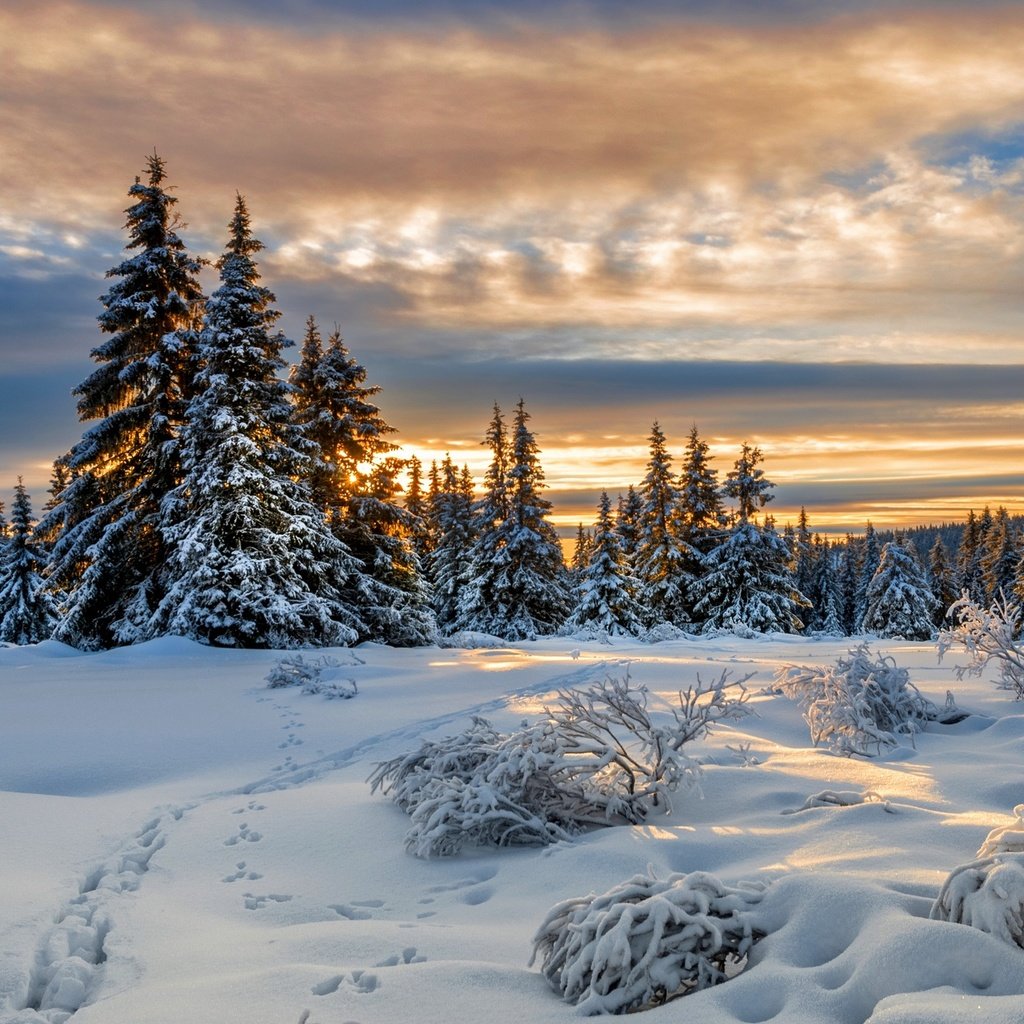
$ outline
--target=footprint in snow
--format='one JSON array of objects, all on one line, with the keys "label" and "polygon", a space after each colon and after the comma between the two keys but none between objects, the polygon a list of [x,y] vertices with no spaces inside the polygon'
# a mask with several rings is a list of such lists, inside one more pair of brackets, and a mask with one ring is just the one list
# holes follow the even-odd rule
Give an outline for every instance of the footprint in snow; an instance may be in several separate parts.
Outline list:
[{"label": "footprint in snow", "polygon": [[258,896],[248,893],[244,893],[243,898],[245,909],[255,911],[263,908],[269,903],[283,903],[291,901],[294,897],[290,895],[280,894],[270,894]]},{"label": "footprint in snow", "polygon": [[221,881],[228,884],[243,879],[250,880],[258,880],[264,876],[256,871],[246,871],[246,861],[239,861],[236,866],[237,870],[233,873],[226,876]]},{"label": "footprint in snow", "polygon": [[419,954],[418,956],[416,947],[407,947],[400,953],[395,953],[374,965],[376,968],[393,967],[395,966],[426,962],[427,958]]},{"label": "footprint in snow", "polygon": [[361,994],[373,993],[379,986],[377,975],[361,970],[355,970],[348,974],[336,975],[314,986],[311,990],[314,995],[323,996],[335,993],[343,987]]},{"label": "footprint in snow", "polygon": [[262,838],[262,834],[254,830],[250,830],[247,824],[243,822],[239,827],[238,833],[227,838],[224,842],[224,846],[234,846],[241,842],[259,842]]}]

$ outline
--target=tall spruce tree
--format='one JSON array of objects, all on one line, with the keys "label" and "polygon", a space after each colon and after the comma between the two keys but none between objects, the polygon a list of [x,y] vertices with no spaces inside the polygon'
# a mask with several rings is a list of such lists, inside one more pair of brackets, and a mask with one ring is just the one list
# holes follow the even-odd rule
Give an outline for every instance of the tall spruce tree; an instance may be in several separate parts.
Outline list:
[{"label": "tall spruce tree", "polygon": [[[944,625],[947,611],[959,595],[955,587],[954,571],[941,535],[936,534],[935,540],[929,552],[928,577],[929,584],[936,601],[933,616],[933,624],[937,627]],[[1012,587],[1005,591],[1009,597]]]},{"label": "tall spruce tree", "polygon": [[148,179],[129,188],[132,204],[127,210],[127,250],[135,252],[107,272],[116,281],[101,298],[100,329],[110,337],[91,352],[99,366],[76,390],[80,419],[96,422],[68,454],[65,465],[69,478],[57,504],[40,524],[43,535],[56,535],[49,571],[53,587],[67,592],[66,612],[55,633],[59,640],[88,649],[145,639],[149,617],[161,597],[160,573],[167,556],[160,527],[162,500],[182,481],[180,430],[194,372],[195,330],[202,293],[198,278],[202,262],[189,254],[177,232],[176,199],[165,189],[165,162],[155,154],[147,158]]},{"label": "tall spruce tree", "polygon": [[[566,573],[559,540],[547,517],[552,504],[542,496],[544,478],[535,437],[527,425],[529,417],[522,398],[517,405],[510,446],[504,447],[500,410],[495,406],[495,418],[488,433],[494,457],[487,479],[493,482],[483,505],[483,532],[473,552],[468,572],[467,598],[460,616],[464,628],[484,630],[509,640],[526,640],[554,632],[564,621],[568,613]],[[497,470],[503,464],[507,467],[503,483],[497,482]]]},{"label": "tall spruce tree", "polygon": [[971,599],[980,604],[984,604],[985,600],[984,576],[981,561],[983,550],[982,528],[972,508],[969,512],[961,537],[956,559],[957,583],[959,591],[966,591]]},{"label": "tall spruce tree", "polygon": [[632,573],[635,563],[639,542],[643,512],[643,503],[634,486],[630,484],[625,495],[619,494],[617,505],[615,527],[626,563]]},{"label": "tall spruce tree", "polygon": [[680,470],[678,487],[679,499],[680,533],[684,540],[702,553],[706,553],[721,539],[725,518],[717,470],[711,466],[709,445],[699,436],[697,425],[692,424]]},{"label": "tall spruce tree", "polygon": [[760,467],[761,451],[744,443],[733,470],[728,475],[724,490],[737,504],[734,525],[726,536],[704,559],[705,572],[694,584],[695,612],[703,620],[705,632],[723,628],[767,632],[799,632],[804,626],[799,613],[808,606],[807,598],[797,590],[789,567],[791,552],[769,517],[762,527],[756,521],[756,514],[771,498],[770,490],[774,487]]},{"label": "tall spruce tree", "polygon": [[921,568],[909,550],[899,540],[884,544],[878,567],[867,590],[867,606],[862,629],[883,638],[928,639],[933,635],[933,621],[936,602]]},{"label": "tall spruce tree", "polygon": [[649,626],[665,621],[677,627],[691,622],[690,588],[701,556],[690,544],[680,538],[676,530],[679,495],[676,487],[664,434],[656,421],[649,437],[649,456],[646,475],[639,489],[639,496],[642,507],[637,548],[633,564],[633,572],[637,581],[637,599]]},{"label": "tall spruce tree", "polygon": [[395,430],[386,422],[374,400],[381,388],[367,383],[367,371],[348,350],[337,326],[324,343],[314,319],[310,316],[299,362],[290,377],[295,392],[294,417],[307,447],[306,477],[313,503],[322,510],[333,533],[360,565],[351,565],[341,590],[344,601],[363,625],[359,637],[406,647],[431,642],[435,628],[415,540],[426,530],[422,518],[399,503],[397,477],[403,466],[389,455],[398,447],[387,438]]},{"label": "tall spruce tree", "polygon": [[1000,506],[986,535],[980,560],[986,602],[991,603],[1001,592],[1008,597],[1012,594],[1016,573],[1016,566],[1020,556],[1016,532],[1005,508]]},{"label": "tall spruce tree", "polygon": [[153,619],[156,632],[185,635],[211,645],[286,648],[345,644],[355,640],[363,624],[340,598],[339,589],[357,569],[350,555],[327,527],[322,512],[310,502],[302,437],[292,420],[289,386],[277,375],[284,365],[280,352],[286,341],[274,328],[279,315],[273,294],[261,284],[255,256],[263,247],[253,236],[245,200],[238,195],[226,250],[218,262],[220,285],[207,301],[205,326],[200,339],[201,369],[183,433],[184,481],[165,503],[164,538],[171,552],[167,568],[167,591]]},{"label": "tall spruce tree", "polygon": [[610,501],[607,492],[602,492],[587,564],[583,569],[575,607],[566,625],[571,630],[596,630],[609,635],[637,635],[642,628],[638,609],[633,597],[634,587],[630,579],[612,517]]},{"label": "tall spruce tree", "polygon": [[501,527],[508,514],[507,478],[510,455],[507,429],[501,407],[496,403],[482,444],[490,448],[491,458],[484,479],[484,495],[472,505],[474,540],[464,567],[464,573],[458,588],[459,600],[454,625],[456,629],[494,633],[502,628],[502,619],[497,613],[500,583],[497,559],[503,541]]},{"label": "tall spruce tree", "polygon": [[57,620],[57,610],[42,578],[46,557],[42,546],[37,544],[33,536],[31,501],[19,476],[11,511],[11,534],[0,556],[0,641],[21,645],[38,642],[51,636]]},{"label": "tall spruce tree", "polygon": [[425,561],[426,570],[431,589],[432,603],[438,626],[444,633],[455,628],[460,606],[461,590],[467,574],[469,556],[474,541],[473,498],[471,482],[468,491],[449,454],[446,454],[435,483],[433,473],[429,505],[434,534],[434,544]]},{"label": "tall spruce tree", "polygon": [[872,523],[868,521],[865,528],[865,533],[858,546],[858,572],[855,596],[855,632],[865,630],[864,621],[868,605],[868,588],[878,568],[881,556],[881,551],[878,539]]}]

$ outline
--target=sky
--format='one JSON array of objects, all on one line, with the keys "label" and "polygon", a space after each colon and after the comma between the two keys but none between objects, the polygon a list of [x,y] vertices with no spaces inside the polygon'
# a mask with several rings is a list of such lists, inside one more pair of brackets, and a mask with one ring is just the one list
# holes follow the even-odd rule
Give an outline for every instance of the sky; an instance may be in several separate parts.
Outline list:
[{"label": "sky", "polygon": [[224,247],[236,190],[246,195],[262,254],[263,283],[276,293],[285,332],[299,340],[307,314],[340,331],[367,371],[404,453],[467,462],[479,479],[488,457],[481,443],[495,401],[510,413],[521,396],[532,416],[558,524],[592,521],[599,493],[641,481],[652,421],[659,421],[677,460],[695,422],[724,477],[744,441],[761,447],[781,523],[806,505],[812,528],[837,532],[956,519],[987,503],[1024,512],[1024,329],[1022,225],[1024,221],[1024,4],[713,0],[682,2],[414,0],[6,1],[0,9],[0,488],[22,476],[41,504],[53,461],[82,435],[70,390],[90,373],[105,272],[121,259],[128,189],[154,149],[165,159],[190,249],[214,259]]}]

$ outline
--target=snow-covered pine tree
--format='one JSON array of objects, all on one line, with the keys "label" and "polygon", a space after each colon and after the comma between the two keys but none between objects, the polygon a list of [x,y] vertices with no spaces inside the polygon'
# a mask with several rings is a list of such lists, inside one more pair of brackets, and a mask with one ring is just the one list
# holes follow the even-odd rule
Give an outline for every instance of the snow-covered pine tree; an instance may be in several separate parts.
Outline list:
[{"label": "snow-covered pine tree", "polygon": [[[521,398],[517,405],[510,447],[504,448],[501,415],[497,405],[488,438],[495,456],[488,472],[489,491],[481,505],[481,534],[471,556],[465,600],[460,613],[460,628],[481,629],[510,640],[523,640],[554,632],[563,623],[568,612],[567,577],[559,540],[547,517],[552,504],[541,495],[544,478],[535,437],[526,425],[530,417]],[[497,484],[497,472],[503,461],[507,468],[503,482]]]},{"label": "snow-covered pine tree", "polygon": [[837,569],[837,581],[841,604],[841,621],[845,635],[852,635],[857,631],[856,608],[858,577],[858,545],[851,533],[846,535]]},{"label": "snow-covered pine tree", "polygon": [[439,629],[446,632],[455,628],[460,602],[460,595],[474,538],[473,501],[471,481],[468,491],[448,453],[438,472],[435,486],[433,473],[430,503],[430,519],[433,524],[434,544],[425,561],[426,571],[430,585],[433,607]]},{"label": "snow-covered pine tree", "polygon": [[57,505],[46,514],[40,528],[44,536],[55,535],[49,572],[52,586],[68,593],[65,615],[54,632],[59,640],[88,649],[145,639],[149,616],[161,596],[159,576],[167,555],[159,525],[163,498],[181,482],[180,430],[194,372],[195,329],[202,296],[198,275],[203,262],[189,254],[177,232],[176,199],[164,188],[165,162],[155,154],[147,158],[148,181],[137,180],[128,191],[133,203],[127,210],[127,249],[135,253],[108,271],[107,277],[118,279],[101,298],[105,310],[98,317],[101,330],[111,336],[91,353],[100,366],[75,389],[82,421],[97,420],[65,458],[70,478]]},{"label": "snow-covered pine tree", "polygon": [[397,476],[403,466],[389,456],[398,447],[387,438],[395,431],[384,419],[373,400],[380,390],[379,386],[367,384],[367,370],[352,356],[336,326],[326,341],[321,342],[315,321],[310,317],[300,360],[291,377],[295,393],[294,419],[310,449],[306,475],[314,505],[322,509],[332,531],[361,566],[350,565],[346,580],[340,588],[344,600],[364,626],[359,638],[406,646],[432,642],[435,627],[413,538],[425,529],[424,521],[399,504]]},{"label": "snow-covered pine tree", "polygon": [[426,496],[423,489],[423,468],[421,460],[414,454],[408,460],[406,464],[409,480],[404,503],[405,510],[422,524],[412,533],[412,539],[417,555],[421,558],[428,552],[432,539],[429,523],[429,510]]},{"label": "snow-covered pine tree", "polygon": [[881,555],[878,539],[872,523],[868,521],[865,528],[865,533],[858,546],[858,572],[855,596],[854,631],[859,632],[865,629],[864,622],[868,602],[867,595],[868,588],[878,568]]},{"label": "snow-covered pine tree", "polygon": [[349,551],[361,561],[364,572],[351,575],[343,591],[364,624],[366,638],[398,647],[422,646],[436,641],[437,623],[431,607],[429,590],[418,555],[411,541],[413,534],[423,529],[423,522],[398,503],[397,475],[405,467],[401,459],[386,457],[375,462],[356,493],[349,500],[347,516],[334,531],[342,537]]},{"label": "snow-covered pine tree", "polygon": [[[946,613],[959,596],[954,583],[954,570],[950,563],[949,557],[941,536],[936,534],[935,540],[929,552],[928,577],[929,586],[936,601],[933,616],[933,624],[937,627],[942,627],[945,623]],[[1010,595],[1011,589],[1007,587],[1006,594]]]},{"label": "snow-covered pine tree", "polygon": [[813,540],[805,507],[801,506],[800,512],[794,538],[794,579],[797,589],[806,595],[811,596],[814,591],[815,562]]},{"label": "snow-covered pine tree", "polygon": [[986,534],[981,557],[982,577],[987,603],[991,603],[1002,591],[1006,596],[1012,593],[1016,575],[1016,568],[1020,555],[1017,535],[1005,508],[1001,506],[997,511],[991,526]]},{"label": "snow-covered pine tree", "polygon": [[680,536],[701,553],[706,553],[721,539],[725,523],[725,517],[717,471],[710,463],[709,445],[699,437],[697,425],[692,424],[680,470],[678,487],[679,503]]},{"label": "snow-covered pine tree", "polygon": [[666,622],[679,627],[692,622],[690,590],[701,560],[697,550],[677,535],[676,526],[679,498],[668,454],[665,436],[656,420],[648,439],[650,444],[646,475],[638,491],[642,507],[637,547],[632,568],[637,584],[637,600],[646,624],[651,625]]},{"label": "snow-covered pine tree", "polygon": [[616,515],[616,530],[626,564],[631,570],[635,563],[641,529],[641,523],[643,512],[643,503],[634,486],[630,484],[625,495],[619,494]]},{"label": "snow-covered pine tree", "polygon": [[610,635],[637,635],[642,628],[638,608],[633,596],[634,582],[629,576],[612,516],[610,501],[607,492],[602,492],[588,560],[579,583],[577,603],[566,625],[571,630],[597,630]]},{"label": "snow-covered pine tree", "polygon": [[494,633],[501,627],[501,618],[495,614],[499,597],[497,563],[498,552],[502,543],[500,529],[508,514],[507,477],[510,455],[506,424],[500,406],[496,403],[482,444],[490,448],[491,459],[484,477],[484,495],[472,505],[474,540],[465,563],[464,573],[458,587],[458,606],[454,624],[454,629]]},{"label": "snow-covered pine tree", "polygon": [[283,336],[273,328],[279,316],[272,293],[262,285],[254,257],[263,247],[253,236],[245,200],[238,195],[226,250],[218,262],[220,285],[207,301],[205,326],[200,339],[201,369],[182,435],[185,479],[165,502],[164,536],[171,554],[167,567],[167,592],[154,617],[154,631],[187,636],[217,646],[291,648],[352,643],[363,626],[338,592],[359,567],[326,525],[322,511],[310,502],[302,435],[292,420],[289,385],[281,380]]},{"label": "snow-covered pine tree", "polygon": [[744,443],[734,469],[728,474],[725,493],[737,502],[736,521],[728,534],[704,559],[705,572],[694,584],[695,612],[703,620],[705,632],[725,628],[767,632],[799,632],[804,627],[799,613],[808,606],[807,598],[796,589],[789,565],[791,553],[769,516],[762,527],[757,524],[755,515],[771,498],[769,491],[774,486],[759,467],[762,457],[760,450]]},{"label": "snow-covered pine tree", "polygon": [[594,537],[581,521],[578,527],[573,550],[573,554],[568,567],[572,603],[574,607],[578,601],[580,586],[593,549]]},{"label": "snow-covered pine tree", "polygon": [[958,593],[966,590],[973,601],[980,605],[985,605],[985,590],[981,560],[983,550],[981,528],[973,509],[969,513],[962,533],[956,561]]},{"label": "snow-covered pine tree", "polygon": [[809,616],[809,628],[811,632],[829,636],[845,636],[846,632],[843,620],[843,599],[834,560],[834,554],[827,543],[818,535],[814,540],[810,589],[809,597],[812,605]]},{"label": "snow-covered pine tree", "polygon": [[42,547],[35,542],[33,535],[31,501],[19,476],[11,511],[11,533],[0,557],[0,641],[21,645],[35,643],[50,637],[57,620],[57,610],[42,578],[46,557]]},{"label": "snow-covered pine tree", "polygon": [[864,630],[883,638],[930,639],[934,634],[933,619],[936,602],[923,572],[916,560],[901,542],[894,540],[884,545],[878,567],[867,589],[867,607],[862,626]]}]

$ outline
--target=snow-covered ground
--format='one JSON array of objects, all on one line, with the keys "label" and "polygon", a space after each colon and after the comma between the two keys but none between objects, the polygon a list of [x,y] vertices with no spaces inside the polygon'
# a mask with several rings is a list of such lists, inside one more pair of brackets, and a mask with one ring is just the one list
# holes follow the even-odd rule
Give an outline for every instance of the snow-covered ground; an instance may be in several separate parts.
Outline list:
[{"label": "snow-covered ground", "polygon": [[[812,747],[798,706],[781,696],[762,692],[781,663],[829,664],[849,643],[778,637],[603,645],[550,640],[491,650],[358,648],[355,700],[334,700],[266,686],[264,678],[280,654],[210,650],[177,638],[89,656],[54,643],[0,652],[0,1021],[90,1024],[443,1024],[467,1024],[505,1018],[539,1024],[577,1019],[528,963],[532,936],[553,904],[568,897],[604,891],[651,865],[658,874],[707,870],[723,879],[771,881],[763,906],[772,932],[755,947],[746,971],[723,985],[646,1012],[656,1021],[887,1024],[1024,1021],[1024,953],[972,928],[928,920],[929,908],[949,870],[970,860],[991,828],[1011,822],[1013,806],[1024,800],[1024,706],[986,680],[955,681],[952,657],[938,665],[932,643],[878,642],[939,705],[950,687],[973,716],[955,726],[934,726],[909,746],[872,761],[842,758]],[[546,848],[477,851],[447,860],[419,860],[404,852],[405,814],[364,782],[375,763],[461,729],[477,714],[508,730],[541,711],[556,691],[622,673],[628,660],[633,681],[648,687],[658,708],[696,679],[751,672],[753,715],[697,744],[705,769],[702,795],[679,796],[672,814],[638,827],[607,828]],[[876,792],[887,801],[796,810],[825,789]]]}]

